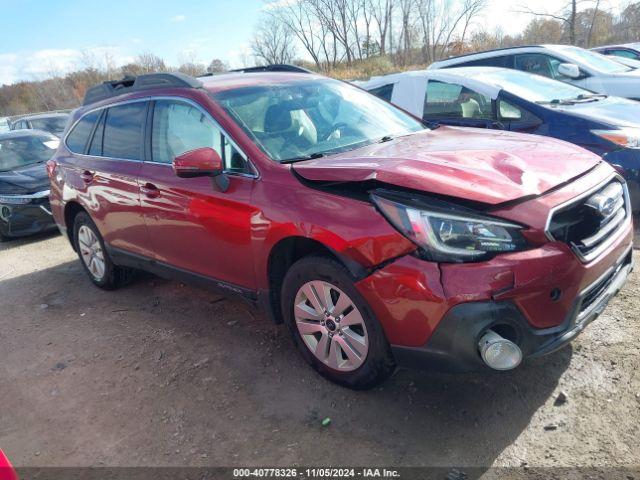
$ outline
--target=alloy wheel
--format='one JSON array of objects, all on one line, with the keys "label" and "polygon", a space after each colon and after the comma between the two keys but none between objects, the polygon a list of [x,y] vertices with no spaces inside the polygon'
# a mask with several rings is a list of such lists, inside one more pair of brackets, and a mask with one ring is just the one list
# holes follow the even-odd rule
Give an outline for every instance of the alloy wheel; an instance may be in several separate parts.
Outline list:
[{"label": "alloy wheel", "polygon": [[83,224],[78,231],[78,240],[81,257],[85,265],[95,280],[99,281],[103,279],[106,269],[105,257],[99,240],[97,236],[91,228]]},{"label": "alloy wheel", "polygon": [[360,367],[365,361],[369,345],[366,327],[362,315],[351,298],[336,286],[328,282],[316,280],[308,282],[301,286],[295,297],[294,314],[296,324],[298,331],[306,345],[316,358],[331,368],[340,371],[353,371]]}]

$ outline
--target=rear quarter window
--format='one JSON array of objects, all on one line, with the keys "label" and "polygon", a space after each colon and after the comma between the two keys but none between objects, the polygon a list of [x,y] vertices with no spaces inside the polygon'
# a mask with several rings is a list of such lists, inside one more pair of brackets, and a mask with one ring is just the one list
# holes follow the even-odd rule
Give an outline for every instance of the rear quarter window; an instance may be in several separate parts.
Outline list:
[{"label": "rear quarter window", "polygon": [[76,153],[84,154],[94,125],[99,115],[99,112],[90,112],[80,119],[73,128],[66,139],[66,143],[67,147],[71,152]]},{"label": "rear quarter window", "polygon": [[393,91],[394,85],[393,83],[371,89],[369,92],[378,97],[384,100],[391,102]]}]

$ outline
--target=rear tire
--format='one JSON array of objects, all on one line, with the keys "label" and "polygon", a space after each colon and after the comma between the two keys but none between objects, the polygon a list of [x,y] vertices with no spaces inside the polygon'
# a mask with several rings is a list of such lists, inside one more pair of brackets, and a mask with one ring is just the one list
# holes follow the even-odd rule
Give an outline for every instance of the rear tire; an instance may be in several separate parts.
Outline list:
[{"label": "rear tire", "polygon": [[80,212],[75,216],[73,229],[74,233],[74,243],[81,263],[85,271],[93,283],[100,288],[107,290],[112,290],[120,287],[131,281],[133,277],[134,271],[128,268],[118,266],[113,263],[106,250],[104,241],[97,227],[88,214],[84,212]]},{"label": "rear tire", "polygon": [[323,256],[310,256],[297,261],[285,275],[282,291],[282,308],[285,322],[301,354],[312,367],[327,379],[352,389],[367,389],[376,386],[392,374],[395,369],[395,363],[388,343],[381,326],[371,309],[355,287],[354,280],[347,270],[336,260]]}]

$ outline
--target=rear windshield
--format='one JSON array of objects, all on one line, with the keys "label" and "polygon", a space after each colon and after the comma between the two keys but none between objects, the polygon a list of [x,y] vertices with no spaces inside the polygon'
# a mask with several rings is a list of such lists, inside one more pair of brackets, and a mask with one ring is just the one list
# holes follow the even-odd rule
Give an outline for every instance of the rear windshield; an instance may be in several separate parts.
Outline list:
[{"label": "rear windshield", "polygon": [[68,120],[68,116],[58,116],[54,117],[43,117],[30,120],[33,129],[37,129],[46,131],[58,134],[58,135],[62,134],[66,126]]},{"label": "rear windshield", "polygon": [[10,171],[33,164],[46,162],[52,157],[58,146],[59,140],[54,137],[44,136],[31,136],[15,137],[0,140],[0,171]]},{"label": "rear windshield", "polygon": [[554,80],[538,75],[532,75],[512,70],[505,70],[479,75],[478,79],[483,80],[500,85],[501,88],[530,102],[547,102],[562,101],[572,99],[576,99],[582,95],[587,96],[592,95],[591,91],[585,90],[567,83]]},{"label": "rear windshield", "polygon": [[575,47],[564,47],[560,50],[564,55],[579,65],[604,73],[608,74],[629,72],[633,69],[608,58],[601,54]]}]

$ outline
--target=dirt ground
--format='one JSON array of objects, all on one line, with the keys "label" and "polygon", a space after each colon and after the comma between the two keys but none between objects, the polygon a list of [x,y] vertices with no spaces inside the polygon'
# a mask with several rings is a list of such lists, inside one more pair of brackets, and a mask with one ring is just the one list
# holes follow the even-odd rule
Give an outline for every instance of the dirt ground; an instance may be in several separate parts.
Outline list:
[{"label": "dirt ground", "polygon": [[[325,381],[304,364],[282,326],[275,326],[256,316],[245,304],[177,283],[145,275],[120,291],[104,292],[91,285],[66,240],[55,234],[0,244],[0,446],[17,466],[200,466],[269,465],[522,466],[640,466],[640,352],[638,334],[640,325],[639,276],[637,271],[607,309],[572,345],[546,358],[531,361],[513,372],[450,375],[400,370],[380,388],[366,392],[349,391]],[[561,391],[567,395],[567,403],[555,405]],[[332,418],[329,427],[320,425],[325,416]]]}]

